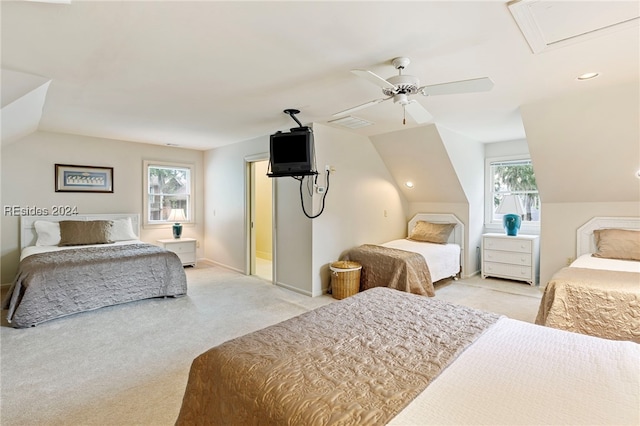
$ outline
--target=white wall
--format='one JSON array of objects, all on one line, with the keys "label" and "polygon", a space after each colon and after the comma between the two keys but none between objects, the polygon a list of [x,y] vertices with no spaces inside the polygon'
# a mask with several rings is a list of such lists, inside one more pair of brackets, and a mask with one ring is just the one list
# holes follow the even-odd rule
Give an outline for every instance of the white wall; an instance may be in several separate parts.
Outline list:
[{"label": "white wall", "polygon": [[[312,271],[313,277],[312,286],[309,290],[314,297],[325,292],[329,282],[329,265],[340,257],[348,249],[367,243],[377,244],[394,239],[406,237],[406,230],[408,203],[402,195],[380,156],[368,138],[321,124],[314,124],[317,157],[319,169],[324,169],[324,165],[330,165],[336,169],[330,176],[330,187],[323,214],[313,221],[312,254],[313,258]],[[320,176],[319,181],[324,183],[324,178]]]},{"label": "white wall", "polygon": [[208,259],[224,266],[247,274],[247,265],[246,192],[246,168],[245,157],[269,152],[269,136],[264,136],[239,143],[228,145],[204,152],[204,161],[205,203],[204,207],[205,227],[205,248],[204,256]]},{"label": "white wall", "polygon": [[[47,132],[36,132],[22,139],[2,147],[2,206],[37,207],[51,211],[52,205],[67,205],[76,207],[79,214],[96,213],[143,213],[143,160],[172,161],[195,164],[195,225],[184,225],[183,236],[195,238],[202,241],[204,227],[203,222],[203,204],[202,165],[203,153],[199,151],[146,144]],[[55,192],[54,179],[54,167],[55,163],[77,165],[106,166],[114,168],[114,194],[89,193],[73,193]],[[13,281],[19,260],[19,217],[2,215],[2,283]],[[171,224],[161,228],[141,229],[142,241],[153,243],[159,238],[172,238]],[[198,249],[198,258],[203,254],[202,249]]]},{"label": "white wall", "polygon": [[575,256],[575,231],[593,216],[640,216],[640,180],[634,175],[640,167],[640,85],[636,82],[545,100],[522,106],[521,110],[542,203],[541,228],[541,284],[545,285],[554,273],[566,264],[567,258]]},{"label": "white wall", "polygon": [[465,252],[463,260],[463,276],[467,277],[478,273],[480,269],[477,253],[481,243],[481,238],[484,228],[484,158],[485,152],[483,144],[442,126],[437,127],[448,154],[450,163],[455,171],[468,203],[468,218],[465,222]]}]

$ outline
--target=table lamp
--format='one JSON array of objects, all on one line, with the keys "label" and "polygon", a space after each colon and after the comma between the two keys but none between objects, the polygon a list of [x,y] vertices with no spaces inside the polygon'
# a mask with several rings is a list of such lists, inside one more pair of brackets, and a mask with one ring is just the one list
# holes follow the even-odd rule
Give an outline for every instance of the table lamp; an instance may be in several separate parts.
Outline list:
[{"label": "table lamp", "polygon": [[504,214],[503,219],[503,226],[508,236],[516,236],[521,225],[521,215],[525,213],[519,196],[515,195],[504,195],[502,200],[496,211],[497,214]]},{"label": "table lamp", "polygon": [[174,238],[179,239],[182,233],[182,225],[179,221],[185,221],[186,217],[183,209],[172,209],[167,221],[175,222],[173,226],[173,234]]}]

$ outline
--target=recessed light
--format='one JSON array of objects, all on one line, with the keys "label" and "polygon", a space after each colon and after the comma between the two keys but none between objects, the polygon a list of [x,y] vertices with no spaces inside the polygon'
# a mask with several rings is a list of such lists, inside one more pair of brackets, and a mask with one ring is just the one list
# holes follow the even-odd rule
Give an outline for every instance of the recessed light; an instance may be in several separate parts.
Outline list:
[{"label": "recessed light", "polygon": [[581,75],[577,77],[577,80],[582,81],[589,80],[598,77],[600,74],[597,72],[590,72]]},{"label": "recessed light", "polygon": [[413,188],[414,187],[414,183],[410,181],[406,181],[408,182],[405,182],[405,186],[409,188]]}]

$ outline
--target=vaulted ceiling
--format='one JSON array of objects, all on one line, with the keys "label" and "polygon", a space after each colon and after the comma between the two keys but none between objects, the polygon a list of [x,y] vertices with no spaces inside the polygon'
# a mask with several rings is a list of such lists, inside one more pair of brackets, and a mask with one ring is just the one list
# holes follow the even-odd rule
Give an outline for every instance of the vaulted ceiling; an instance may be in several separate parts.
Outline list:
[{"label": "vaulted ceiling", "polygon": [[[36,127],[42,130],[158,144],[170,144],[199,149],[207,149],[264,135],[296,125],[282,110],[290,107],[302,110],[298,118],[304,122],[331,122],[334,113],[384,96],[379,88],[349,71],[353,69],[368,69],[385,78],[397,74],[390,61],[400,55],[412,59],[404,73],[419,77],[422,85],[483,77],[491,78],[495,87],[487,92],[415,98],[432,114],[435,122],[482,143],[525,138],[518,106],[542,99],[639,80],[639,2],[563,2],[547,0],[513,2],[511,9],[505,1],[342,2],[148,1],[104,1],[74,0],[69,4],[23,1],[1,2],[2,69],[20,73],[29,81],[50,81],[43,104],[42,113]],[[369,136],[418,126],[408,115],[403,125],[403,108],[389,100],[351,114],[374,124],[353,131]],[[15,102],[16,93],[28,94],[29,88],[2,73],[2,109]],[[599,72],[602,76],[589,81],[576,81],[576,77],[586,72]],[[518,24],[528,20],[530,33],[528,42]]]}]

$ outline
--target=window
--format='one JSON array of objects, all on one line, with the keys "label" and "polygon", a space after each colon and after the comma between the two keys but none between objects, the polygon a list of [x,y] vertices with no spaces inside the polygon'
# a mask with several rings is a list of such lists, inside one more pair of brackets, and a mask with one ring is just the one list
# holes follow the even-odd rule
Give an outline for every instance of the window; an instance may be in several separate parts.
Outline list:
[{"label": "window", "polygon": [[[193,201],[192,197],[193,191],[193,165],[145,161],[145,175],[144,184],[145,188],[144,203],[145,225],[159,225],[171,222],[179,222],[186,223],[193,222]],[[176,217],[185,219],[173,219]]]},{"label": "window", "polygon": [[533,167],[530,159],[526,158],[495,158],[486,160],[486,180],[485,221],[486,225],[501,225],[503,214],[499,212],[503,200],[507,201],[509,196],[515,196],[522,208],[522,219],[523,227],[534,225],[539,227],[540,215],[540,201]]}]

